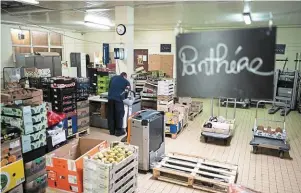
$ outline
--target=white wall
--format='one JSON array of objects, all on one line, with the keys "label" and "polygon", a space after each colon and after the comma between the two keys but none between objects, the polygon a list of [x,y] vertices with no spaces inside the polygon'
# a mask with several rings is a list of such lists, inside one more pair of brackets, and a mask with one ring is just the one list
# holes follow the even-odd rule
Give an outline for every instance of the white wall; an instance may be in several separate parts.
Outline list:
[{"label": "white wall", "polygon": [[[11,67],[15,66],[13,59],[12,43],[10,29],[13,28],[19,28],[19,26],[11,25],[1,24],[1,76],[3,67]],[[80,41],[80,39],[84,40],[84,36],[79,33],[67,32],[61,31],[57,31],[65,35],[63,39],[63,60],[67,60],[70,64],[70,53],[73,52],[84,52],[85,43],[84,41]],[[22,27],[22,29],[26,29],[40,31],[48,31],[40,28],[30,27]]]},{"label": "white wall", "polygon": [[[171,31],[135,31],[134,36],[134,49],[148,49],[150,54],[175,54],[175,35],[174,31],[170,30]],[[276,59],[284,59],[288,56],[289,61],[287,64],[287,68],[291,69],[295,69],[295,63],[294,61],[296,56],[296,52],[301,52],[301,28],[277,28],[277,37],[276,42],[279,44],[286,44],[286,48],[285,55],[276,55]],[[84,35],[86,40],[97,40],[102,41],[106,43],[110,43],[110,51],[113,51],[113,47],[117,47],[115,38],[115,32],[99,32],[95,33],[91,32]],[[94,44],[86,43],[85,48],[86,52],[92,55],[94,51],[99,50],[101,51],[101,46]],[[172,44],[172,53],[160,53],[160,44]],[[283,68],[283,62],[276,62],[276,68]]]}]

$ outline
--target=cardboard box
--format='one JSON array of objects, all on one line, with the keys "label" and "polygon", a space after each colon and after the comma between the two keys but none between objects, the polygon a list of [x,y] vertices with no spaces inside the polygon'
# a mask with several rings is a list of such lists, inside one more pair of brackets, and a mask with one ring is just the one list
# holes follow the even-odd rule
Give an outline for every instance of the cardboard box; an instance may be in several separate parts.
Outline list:
[{"label": "cardboard box", "polygon": [[63,121],[63,127],[65,130],[66,128],[68,132],[68,136],[75,134],[77,131],[77,117],[75,114],[74,116],[67,118],[66,117]]},{"label": "cardboard box", "polygon": [[179,103],[182,104],[191,104],[192,102],[192,98],[190,97],[179,97]]},{"label": "cardboard box", "polygon": [[46,156],[42,156],[42,157],[37,158],[29,162],[24,164],[25,169],[25,173],[26,181],[29,182],[33,181],[34,180],[40,176],[42,176],[46,174]]},{"label": "cardboard box", "polygon": [[181,117],[179,112],[166,112],[164,117],[166,125],[167,124],[178,124],[179,121],[181,121]]},{"label": "cardboard box", "polygon": [[77,104],[77,109],[79,109],[89,107],[89,100],[85,100],[83,101],[78,101]]},{"label": "cardboard box", "polygon": [[85,108],[77,109],[77,115],[78,119],[86,117],[89,117],[89,107],[87,107]]},{"label": "cardboard box", "polygon": [[76,139],[46,155],[46,168],[48,175],[48,186],[51,187],[73,192],[79,192],[79,193],[83,192],[83,158],[88,155],[91,156],[103,149],[107,147],[107,142],[103,140],[94,139],[86,138],[80,138]]},{"label": "cardboard box", "polygon": [[11,190],[6,193],[23,193],[23,184],[21,184]]},{"label": "cardboard box", "polygon": [[[43,93],[41,89],[27,88],[25,89],[21,88],[17,88],[19,89],[15,89],[3,90],[1,92],[1,102],[5,104],[18,100],[22,100],[27,99],[33,97],[42,97],[43,95]],[[43,102],[39,103],[42,104],[42,103]]]},{"label": "cardboard box", "polygon": [[[23,110],[24,106],[18,107],[17,108],[15,107],[7,106],[3,106],[1,110],[2,110],[2,114],[11,116],[22,117],[23,115]],[[30,106],[30,110],[32,115],[44,113],[42,112],[46,112],[46,103],[44,103],[40,105],[36,105]]]},{"label": "cardboard box", "polygon": [[43,175],[38,177],[32,181],[28,182],[26,180],[25,186],[24,184],[24,189],[26,193],[44,193],[46,192],[47,184],[47,174],[45,174]]},{"label": "cardboard box", "polygon": [[86,117],[84,118],[78,119],[77,122],[78,130],[82,129],[83,128],[88,127],[90,122],[90,117]]},{"label": "cardboard box", "polygon": [[22,150],[21,145],[20,138],[16,138],[18,139],[12,139],[14,140],[7,141],[1,144],[1,167],[5,166],[14,162],[18,160],[22,159]]},{"label": "cardboard box", "polygon": [[24,170],[23,159],[21,159],[8,165],[0,168],[1,182],[1,192],[4,193],[22,183],[25,181]]},{"label": "cardboard box", "polygon": [[[29,112],[29,115],[28,113],[24,114],[24,110],[23,113],[24,116],[20,118],[16,117],[12,117],[4,115],[1,116],[1,121],[12,126],[14,126],[22,130],[22,134],[29,134],[42,129],[44,128],[43,126],[46,121],[47,124],[47,119],[46,112],[43,114],[39,114],[32,116],[30,112],[30,108],[28,108]],[[46,129],[47,125],[45,128]]]},{"label": "cardboard box", "polygon": [[192,106],[191,108],[191,112],[194,112],[199,113],[202,109],[202,107],[200,106]]}]

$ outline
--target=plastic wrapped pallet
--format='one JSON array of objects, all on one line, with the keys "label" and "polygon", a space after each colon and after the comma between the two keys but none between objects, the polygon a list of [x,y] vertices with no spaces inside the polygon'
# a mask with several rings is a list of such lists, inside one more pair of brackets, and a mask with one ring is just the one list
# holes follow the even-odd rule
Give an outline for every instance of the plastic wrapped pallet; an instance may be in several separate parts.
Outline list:
[{"label": "plastic wrapped pallet", "polygon": [[191,104],[192,102],[192,98],[190,97],[179,97],[179,103],[182,104]]},{"label": "plastic wrapped pallet", "polygon": [[119,162],[108,163],[108,161],[102,161],[99,159],[97,159],[98,154],[97,153],[90,157],[86,157],[84,160],[83,179],[84,177],[84,193],[109,193],[114,192],[118,193],[125,192],[132,192],[136,191],[137,186],[138,166],[138,147],[130,145],[120,142],[115,142],[110,145],[110,147],[105,149],[99,152],[103,155],[109,152],[108,151],[114,152],[113,148],[117,146],[131,151],[132,153]]},{"label": "plastic wrapped pallet", "polygon": [[184,125],[188,122],[190,107],[190,105],[185,105],[176,103],[173,108],[173,111],[181,111],[183,115],[183,125]]}]

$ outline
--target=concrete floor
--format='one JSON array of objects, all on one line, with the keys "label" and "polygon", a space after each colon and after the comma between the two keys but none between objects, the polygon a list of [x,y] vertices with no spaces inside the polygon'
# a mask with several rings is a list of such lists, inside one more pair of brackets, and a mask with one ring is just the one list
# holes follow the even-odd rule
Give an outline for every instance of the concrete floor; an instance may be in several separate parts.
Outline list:
[{"label": "concrete floor", "polygon": [[[206,144],[202,139],[200,142],[200,128],[204,122],[210,115],[210,100],[204,100],[204,111],[196,117],[194,121],[189,122],[188,127],[179,135],[177,139],[173,139],[166,137],[166,152],[179,152],[196,155],[211,159],[237,164],[239,167],[237,184],[244,185],[265,193],[288,193],[292,192],[297,193],[301,193],[301,115],[295,111],[290,113],[286,120],[286,125],[291,151],[285,155],[285,159],[279,159],[277,151],[269,150],[259,150],[259,154],[252,154],[252,147],[248,144],[252,138],[252,133],[251,129],[254,124],[255,112],[255,108],[245,109],[237,109],[236,116],[236,128],[235,133],[228,146],[224,146],[221,142],[215,141],[210,141]],[[193,189],[151,179],[152,174],[139,174],[138,181],[138,193],[151,193],[158,192],[167,193],[202,192]],[[91,134],[86,137],[103,139],[109,141],[120,140],[120,138],[108,135],[108,131],[96,128],[91,128]],[[272,115],[267,115],[267,108],[259,109],[258,114],[260,117],[281,119],[279,113]],[[229,117],[233,109],[230,108],[228,113]],[[221,110],[222,116],[225,109],[223,106]],[[265,123],[270,125],[273,123]]]}]

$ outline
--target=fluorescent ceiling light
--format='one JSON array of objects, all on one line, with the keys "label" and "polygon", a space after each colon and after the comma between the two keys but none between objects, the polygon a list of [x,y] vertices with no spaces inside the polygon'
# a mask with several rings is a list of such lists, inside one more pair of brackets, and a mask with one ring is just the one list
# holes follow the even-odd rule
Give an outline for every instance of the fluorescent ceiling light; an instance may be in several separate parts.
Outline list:
[{"label": "fluorescent ceiling light", "polygon": [[84,21],[90,23],[98,24],[100,25],[104,25],[109,27],[113,27],[114,25],[108,18],[95,16],[96,15],[94,15],[89,14],[85,16]]},{"label": "fluorescent ceiling light", "polygon": [[89,27],[97,28],[104,29],[110,29],[110,26],[105,25],[91,22],[87,21],[85,21],[84,24],[85,25]]},{"label": "fluorescent ceiling light", "polygon": [[111,9],[95,9],[97,8],[93,9],[94,8],[90,9],[87,9],[86,12],[97,12],[108,11]]},{"label": "fluorescent ceiling light", "polygon": [[27,4],[39,4],[39,1],[35,0],[16,0],[14,1],[21,2]]},{"label": "fluorescent ceiling light", "polygon": [[243,18],[246,25],[250,25],[252,21],[250,13],[243,13]]}]

